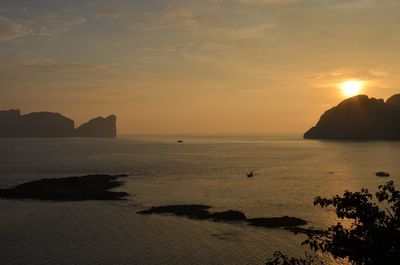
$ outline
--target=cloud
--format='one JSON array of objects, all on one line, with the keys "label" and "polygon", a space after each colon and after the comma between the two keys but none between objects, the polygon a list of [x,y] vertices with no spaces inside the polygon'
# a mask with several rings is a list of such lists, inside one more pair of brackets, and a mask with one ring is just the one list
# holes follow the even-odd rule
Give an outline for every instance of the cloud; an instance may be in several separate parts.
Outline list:
[{"label": "cloud", "polygon": [[193,13],[184,6],[170,7],[161,7],[157,9],[150,10],[146,9],[141,10],[143,7],[134,8],[128,5],[115,5],[111,6],[107,5],[100,5],[93,7],[92,16],[102,18],[118,20],[122,21],[127,29],[137,32],[145,32],[169,29],[180,27],[187,28],[198,27],[198,22],[194,17]]},{"label": "cloud", "polygon": [[180,7],[174,8],[167,11],[165,15],[166,18],[183,26],[191,27],[195,27],[198,26],[198,22],[194,18],[192,12],[191,12],[184,7],[182,6]]},{"label": "cloud", "polygon": [[72,14],[60,14],[42,13],[37,16],[31,19],[26,22],[30,31],[32,32],[32,35],[36,35],[50,37],[55,37],[80,25],[86,22],[86,17],[79,16]]},{"label": "cloud", "polygon": [[380,69],[372,69],[369,71],[369,75],[372,77],[378,78],[382,77],[386,77],[390,76],[390,73],[384,69],[378,68]]},{"label": "cloud", "polygon": [[92,12],[95,17],[115,18],[121,18],[125,17],[128,13],[127,14],[126,8],[124,8],[114,5],[99,5],[94,7]]},{"label": "cloud", "polygon": [[346,0],[347,1],[333,1],[329,3],[329,7],[335,9],[340,9],[344,10],[348,9],[373,8],[379,5],[391,4],[389,3],[393,1],[391,0],[386,0],[382,1],[378,0],[354,0],[350,1]]},{"label": "cloud", "polygon": [[153,52],[170,53],[177,52],[177,48],[174,46],[163,46],[165,47],[157,48],[142,48],[136,49],[137,51],[142,52]]},{"label": "cloud", "polygon": [[309,76],[307,76],[306,79],[312,80],[316,80],[324,78],[326,75],[325,73],[318,73],[320,74],[316,74]]},{"label": "cloud", "polygon": [[211,29],[211,31],[214,31],[220,34],[226,35],[228,36],[233,40],[259,40],[266,39],[270,37],[271,30],[275,29],[276,25],[268,23],[267,24],[263,24],[248,26],[246,27],[236,28],[220,27],[222,28]]},{"label": "cloud", "polygon": [[86,21],[85,17],[72,14],[57,14],[44,12],[34,13],[26,12],[30,15],[22,14],[17,22],[7,17],[0,15],[0,41],[12,41],[27,36],[37,36],[53,38],[82,24]]},{"label": "cloud", "polygon": [[339,71],[334,71],[330,73],[330,76],[335,77],[344,75],[343,74],[343,72]]},{"label": "cloud", "polygon": [[36,71],[46,73],[85,73],[92,72],[96,73],[100,72],[111,72],[112,68],[120,66],[120,64],[114,63],[92,64],[88,63],[72,62],[61,62],[55,61],[51,59],[37,59],[30,62],[22,63],[18,66],[25,68]]},{"label": "cloud", "polygon": [[239,3],[251,5],[258,5],[258,6],[275,4],[287,4],[292,3],[297,1],[299,0],[238,0]]},{"label": "cloud", "polygon": [[0,16],[0,41],[11,41],[16,39],[20,37],[27,36],[28,32],[23,25],[13,21],[4,16]]}]

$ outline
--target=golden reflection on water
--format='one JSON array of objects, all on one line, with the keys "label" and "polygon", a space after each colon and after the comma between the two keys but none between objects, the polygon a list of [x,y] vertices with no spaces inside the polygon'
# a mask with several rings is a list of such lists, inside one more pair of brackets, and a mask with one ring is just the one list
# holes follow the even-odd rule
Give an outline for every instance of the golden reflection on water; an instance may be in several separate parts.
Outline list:
[{"label": "golden reflection on water", "polygon": [[[42,264],[56,263],[67,255],[71,262],[79,260],[81,264],[102,263],[98,260],[127,262],[132,260],[142,264],[210,264],[212,259],[224,264],[260,264],[277,249],[301,256],[305,250],[298,245],[304,238],[282,230],[250,228],[245,226],[204,222],[161,216],[148,218],[136,215],[136,211],[148,206],[174,204],[209,204],[216,210],[235,209],[243,212],[249,217],[294,216],[310,221],[309,225],[320,229],[338,222],[332,209],[323,209],[313,206],[314,196],[331,197],[347,189],[355,191],[367,186],[372,191],[386,180],[374,176],[374,171],[385,170],[392,173],[391,179],[399,180],[400,164],[396,162],[400,156],[400,143],[370,142],[348,142],[306,141],[294,138],[228,138],[219,139],[185,137],[185,144],[179,145],[169,137],[152,140],[129,138],[111,140],[83,139],[26,140],[21,142],[0,141],[0,186],[5,187],[38,178],[77,175],[92,173],[132,173],[122,188],[132,195],[127,202],[62,204],[0,201],[2,237],[0,244],[2,260],[19,260],[21,265],[40,252]],[[253,170],[258,174],[252,178],[247,178],[245,173]],[[214,236],[220,234],[230,234],[229,241]],[[54,245],[60,250],[54,250]]]}]

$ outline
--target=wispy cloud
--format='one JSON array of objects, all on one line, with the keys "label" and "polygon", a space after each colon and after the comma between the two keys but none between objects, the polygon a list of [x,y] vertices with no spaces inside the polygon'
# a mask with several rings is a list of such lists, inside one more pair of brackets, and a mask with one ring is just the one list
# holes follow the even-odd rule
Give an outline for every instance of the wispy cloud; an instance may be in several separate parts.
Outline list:
[{"label": "wispy cloud", "polygon": [[265,5],[287,4],[299,1],[297,0],[238,0],[239,3],[251,5],[256,5],[260,6]]},{"label": "wispy cloud", "polygon": [[41,12],[41,13],[32,18],[25,22],[29,31],[30,31],[32,35],[36,35],[50,37],[55,37],[80,25],[86,22],[87,18],[85,17],[74,14],[56,14]]},{"label": "wispy cloud", "polygon": [[142,52],[155,52],[166,53],[170,53],[177,52],[177,48],[174,46],[163,46],[165,47],[157,48],[142,48],[136,49],[137,51]]},{"label": "wispy cloud", "polygon": [[93,8],[93,16],[98,17],[119,20],[123,21],[125,27],[131,30],[141,32],[145,32],[169,29],[178,27],[189,28],[196,27],[198,26],[198,22],[193,13],[189,9],[184,6],[163,7],[163,6],[153,10],[140,10],[140,8],[135,8],[128,5],[115,5],[111,6],[105,5],[100,5]]},{"label": "wispy cloud", "polygon": [[188,10],[183,6],[173,8],[167,11],[165,15],[167,19],[179,24],[180,25],[190,27],[194,27],[198,26],[198,22],[197,21],[194,17],[192,12]]},{"label": "wispy cloud", "polygon": [[218,33],[219,34],[227,36],[232,40],[257,40],[266,39],[270,37],[271,37],[271,31],[277,27],[274,24],[270,23],[263,23],[261,24],[251,25],[244,27],[218,27],[214,29],[209,29],[209,31]]},{"label": "wispy cloud", "polygon": [[35,59],[24,62],[21,62],[16,65],[23,71],[25,70],[36,75],[36,77],[52,75],[63,76],[61,75],[76,76],[83,76],[88,77],[88,74],[93,75],[97,75],[100,73],[104,74],[109,73],[116,73],[115,69],[122,65],[119,63],[94,63],[72,62],[57,61],[52,59]]},{"label": "wispy cloud", "polygon": [[21,19],[16,20],[5,16],[0,16],[0,41],[12,41],[27,36],[37,36],[53,38],[82,24],[86,21],[85,17],[72,14],[56,14],[43,12],[28,14],[25,11]]},{"label": "wispy cloud", "polygon": [[369,72],[370,76],[373,77],[377,78],[386,77],[390,76],[390,74],[387,70],[380,68],[376,68],[378,69],[371,69]]},{"label": "wispy cloud", "polygon": [[24,36],[28,35],[29,33],[25,27],[21,24],[11,20],[6,17],[2,16],[0,16],[0,41],[11,41]]}]

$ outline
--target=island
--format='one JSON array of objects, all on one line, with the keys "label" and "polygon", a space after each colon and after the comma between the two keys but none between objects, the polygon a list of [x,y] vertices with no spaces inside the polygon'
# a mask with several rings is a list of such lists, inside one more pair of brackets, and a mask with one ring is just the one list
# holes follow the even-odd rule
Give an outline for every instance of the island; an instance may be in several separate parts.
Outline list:
[{"label": "island", "polygon": [[105,118],[98,117],[87,122],[75,129],[75,122],[71,119],[64,116],[58,113],[50,112],[35,112],[23,115],[22,115],[19,109],[11,109],[13,110],[0,111],[0,137],[104,137],[115,138],[117,134],[116,121],[116,115],[111,115]]},{"label": "island", "polygon": [[111,115],[105,118],[101,117],[99,117],[95,118],[83,124],[79,127],[76,130],[76,136],[79,137],[110,137],[115,138],[117,133],[116,130],[116,117],[115,115]]},{"label": "island", "polygon": [[45,112],[37,112],[21,115],[20,110],[11,110],[7,111],[0,111],[0,136],[3,137],[73,137],[75,134],[74,121],[57,113]]},{"label": "island", "polygon": [[382,99],[378,99],[364,95],[360,95],[349,98],[343,101],[338,105],[326,111],[320,118],[317,124],[304,134],[304,139],[321,139],[344,140],[400,140],[400,94],[396,94],[389,98],[386,102]]},{"label": "island", "polygon": [[119,178],[126,177],[128,175],[87,175],[87,176],[60,178],[47,178],[20,184],[14,187],[6,189],[0,189],[0,198],[7,199],[27,199],[49,201],[75,201],[98,200],[120,200],[129,195],[128,193],[124,192],[110,191],[110,189],[118,187],[122,185],[122,182],[118,181]]}]

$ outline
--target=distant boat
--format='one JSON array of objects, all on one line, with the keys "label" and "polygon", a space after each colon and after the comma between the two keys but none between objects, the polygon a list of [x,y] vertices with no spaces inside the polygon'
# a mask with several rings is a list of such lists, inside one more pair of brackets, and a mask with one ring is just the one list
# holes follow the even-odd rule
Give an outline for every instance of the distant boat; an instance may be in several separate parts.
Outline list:
[{"label": "distant boat", "polygon": [[376,171],[375,175],[381,177],[388,177],[391,175],[387,172],[381,171],[377,172]]},{"label": "distant boat", "polygon": [[181,140],[177,140],[177,143],[183,143],[185,141]]},{"label": "distant boat", "polygon": [[255,176],[256,174],[252,171],[247,173],[246,173],[248,178],[251,177]]}]

